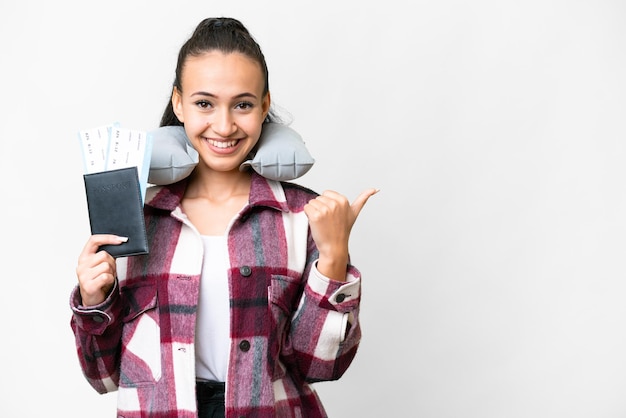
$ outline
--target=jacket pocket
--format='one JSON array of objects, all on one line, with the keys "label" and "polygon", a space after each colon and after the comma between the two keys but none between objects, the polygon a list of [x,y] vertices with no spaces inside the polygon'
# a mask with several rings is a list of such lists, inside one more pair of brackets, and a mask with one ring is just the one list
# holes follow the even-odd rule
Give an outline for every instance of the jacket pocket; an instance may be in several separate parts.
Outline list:
[{"label": "jacket pocket", "polygon": [[124,302],[123,325],[120,372],[120,387],[136,387],[154,384],[161,376],[161,361],[160,332],[157,299],[157,288],[154,282],[142,280],[125,286],[120,290]]},{"label": "jacket pocket", "polygon": [[269,292],[269,298],[272,304],[278,307],[288,315],[291,315],[297,308],[302,292],[301,286],[302,282],[300,277],[295,277],[284,275],[277,275],[275,274],[271,276],[271,280]]},{"label": "jacket pocket", "polygon": [[292,318],[299,305],[302,293],[302,282],[300,277],[295,277],[284,275],[272,275],[268,292],[270,316],[272,319],[272,324],[269,337],[269,347],[268,357],[269,369],[272,373],[272,379],[279,379],[284,377],[289,366],[294,360],[293,356],[294,354],[290,339],[291,323]]}]

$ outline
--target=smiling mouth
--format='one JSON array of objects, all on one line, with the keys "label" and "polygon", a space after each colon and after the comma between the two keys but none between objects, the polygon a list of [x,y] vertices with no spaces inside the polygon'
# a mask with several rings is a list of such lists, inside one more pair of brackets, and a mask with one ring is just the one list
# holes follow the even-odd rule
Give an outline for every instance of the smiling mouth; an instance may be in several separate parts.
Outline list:
[{"label": "smiling mouth", "polygon": [[223,149],[235,147],[238,143],[240,140],[219,141],[210,139],[207,139],[207,142],[212,146]]}]

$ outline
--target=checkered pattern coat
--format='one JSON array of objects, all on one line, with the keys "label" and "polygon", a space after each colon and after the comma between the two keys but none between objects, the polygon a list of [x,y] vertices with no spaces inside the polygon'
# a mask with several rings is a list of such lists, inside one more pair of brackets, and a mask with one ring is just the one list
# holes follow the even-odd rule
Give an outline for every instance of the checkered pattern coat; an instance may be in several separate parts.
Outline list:
[{"label": "checkered pattern coat", "polygon": [[[346,283],[324,278],[314,267],[318,252],[309,232],[308,222],[302,207],[316,194],[295,184],[272,181],[253,173],[249,203],[228,227],[230,319],[230,349],[226,389],[226,417],[325,417],[326,413],[310,383],[338,379],[347,369],[356,353],[361,334],[358,318],[360,295],[360,273],[349,265]],[[110,297],[99,306],[81,307],[78,289],[72,291],[70,304],[73,311],[71,326],[76,338],[78,357],[86,379],[100,393],[118,391],[118,417],[132,418],[147,417],[196,417],[194,336],[203,252],[201,237],[179,208],[186,184],[184,180],[173,185],[149,187],[144,209],[151,254],[117,259],[118,281]]]}]

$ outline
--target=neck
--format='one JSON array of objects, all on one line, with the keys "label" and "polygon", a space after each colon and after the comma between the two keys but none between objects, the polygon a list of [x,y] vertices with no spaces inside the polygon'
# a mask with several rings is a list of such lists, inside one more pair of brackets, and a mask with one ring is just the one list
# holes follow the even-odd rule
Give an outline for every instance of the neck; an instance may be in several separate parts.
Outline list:
[{"label": "neck", "polygon": [[185,195],[186,198],[205,198],[217,201],[223,201],[235,196],[248,195],[249,193],[251,181],[251,175],[249,171],[240,172],[239,170],[226,172],[222,172],[210,170],[204,170],[197,167],[191,175],[189,181]]}]

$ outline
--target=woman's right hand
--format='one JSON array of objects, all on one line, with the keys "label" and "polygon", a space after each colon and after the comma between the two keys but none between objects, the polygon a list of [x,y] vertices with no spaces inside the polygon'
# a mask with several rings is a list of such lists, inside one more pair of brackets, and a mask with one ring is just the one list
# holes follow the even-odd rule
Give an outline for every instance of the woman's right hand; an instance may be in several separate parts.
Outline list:
[{"label": "woman's right hand", "polygon": [[93,306],[102,303],[106,298],[114,285],[116,277],[116,265],[115,260],[110,254],[105,251],[98,251],[98,248],[103,245],[118,245],[129,240],[127,238],[114,235],[100,234],[90,236],[79,257],[76,272],[78,279],[80,292],[83,306]]}]

